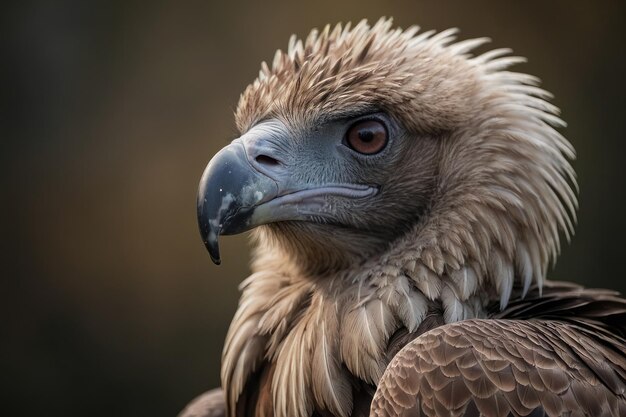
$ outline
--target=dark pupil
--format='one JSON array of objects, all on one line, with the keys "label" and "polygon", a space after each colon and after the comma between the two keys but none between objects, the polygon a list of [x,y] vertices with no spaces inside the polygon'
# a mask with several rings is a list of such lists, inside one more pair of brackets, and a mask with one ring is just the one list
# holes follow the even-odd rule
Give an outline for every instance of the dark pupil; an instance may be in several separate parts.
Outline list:
[{"label": "dark pupil", "polygon": [[374,138],[374,132],[370,130],[360,130],[358,134],[360,140],[367,143],[367,142],[371,142]]}]

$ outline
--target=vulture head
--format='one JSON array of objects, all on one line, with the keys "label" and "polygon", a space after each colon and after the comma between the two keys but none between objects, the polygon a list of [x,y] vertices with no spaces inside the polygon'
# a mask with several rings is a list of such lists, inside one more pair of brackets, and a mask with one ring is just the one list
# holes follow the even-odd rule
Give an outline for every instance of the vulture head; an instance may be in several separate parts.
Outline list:
[{"label": "vulture head", "polygon": [[400,328],[414,333],[429,314],[437,310],[446,323],[484,315],[485,304],[496,299],[504,309],[517,281],[526,292],[532,282],[541,285],[547,268],[559,252],[560,232],[569,239],[575,220],[576,198],[571,145],[554,129],[563,125],[556,107],[546,101],[551,95],[537,86],[537,78],[507,69],[524,60],[501,48],[473,56],[469,52],[489,40],[484,38],[455,42],[455,30],[419,32],[417,27],[396,30],[387,18],[371,26],[366,22],[312,31],[304,41],[292,36],[286,51],[277,51],[271,65],[263,63],[257,79],[242,94],[235,114],[240,136],[213,157],[202,176],[198,198],[198,214],[201,234],[214,262],[219,263],[218,236],[252,230],[256,245],[252,276],[242,284],[243,296],[224,348],[222,380],[229,409],[234,410],[245,387],[267,362],[273,367],[267,385],[276,416],[307,416],[315,409],[330,410],[334,415],[347,416],[353,408],[350,376],[375,385],[386,366],[388,340]]},{"label": "vulture head", "polygon": [[537,78],[505,70],[524,59],[509,56],[509,49],[497,49],[472,58],[467,52],[489,40],[483,38],[454,43],[455,30],[417,34],[418,28],[392,29],[390,20],[381,20],[371,28],[365,21],[352,28],[348,25],[311,32],[304,42],[292,37],[286,52],[277,51],[271,68],[264,62],[258,77],[242,94],[235,117],[241,135],[214,157],[202,177],[198,199],[198,213],[202,237],[214,261],[220,263],[217,236],[255,229],[260,251],[276,251],[311,275],[378,261],[382,257],[391,257],[389,250],[400,243],[414,247],[411,264],[419,262],[438,275],[453,273],[467,266],[477,278],[488,277],[490,269],[510,268],[512,275],[516,270],[526,282],[541,281],[548,263],[559,251],[559,227],[569,238],[576,199],[568,183],[575,177],[567,158],[574,158],[573,147],[552,127],[562,125],[557,108],[545,101],[551,95],[536,86]]}]

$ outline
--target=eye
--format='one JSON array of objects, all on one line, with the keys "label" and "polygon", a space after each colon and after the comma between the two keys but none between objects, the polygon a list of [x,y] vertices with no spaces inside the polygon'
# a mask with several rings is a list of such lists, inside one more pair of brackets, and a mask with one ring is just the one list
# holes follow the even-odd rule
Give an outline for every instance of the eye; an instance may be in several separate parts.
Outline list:
[{"label": "eye", "polygon": [[384,124],[376,120],[365,120],[357,122],[350,127],[346,133],[345,140],[348,146],[355,151],[367,155],[375,154],[379,152],[384,148],[388,141],[388,135],[387,130]]}]

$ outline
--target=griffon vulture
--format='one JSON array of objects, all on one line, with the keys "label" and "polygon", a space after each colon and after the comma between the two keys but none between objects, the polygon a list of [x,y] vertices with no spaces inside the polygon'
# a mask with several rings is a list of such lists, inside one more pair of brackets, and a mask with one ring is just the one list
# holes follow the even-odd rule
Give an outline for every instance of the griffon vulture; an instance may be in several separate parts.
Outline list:
[{"label": "griffon vulture", "polygon": [[572,145],[555,129],[564,126],[555,107],[534,76],[508,70],[511,65],[525,61],[500,48],[475,56],[469,52],[488,40],[484,38],[455,42],[455,30],[418,33],[418,28],[394,29],[390,20],[382,19],[372,26],[366,22],[312,31],[304,41],[292,36],[286,53],[278,50],[270,66],[263,62],[258,78],[244,91],[236,111],[236,123],[241,135],[210,160],[199,185],[198,212],[201,233],[213,261],[219,264],[218,236],[252,230],[255,247],[252,274],[241,285],[242,295],[224,345],[220,390],[209,392],[191,404],[182,415],[294,417],[325,416],[626,416],[626,301],[613,291],[585,289],[577,285],[546,281],[546,271],[558,254],[562,237],[571,238],[577,205]]}]

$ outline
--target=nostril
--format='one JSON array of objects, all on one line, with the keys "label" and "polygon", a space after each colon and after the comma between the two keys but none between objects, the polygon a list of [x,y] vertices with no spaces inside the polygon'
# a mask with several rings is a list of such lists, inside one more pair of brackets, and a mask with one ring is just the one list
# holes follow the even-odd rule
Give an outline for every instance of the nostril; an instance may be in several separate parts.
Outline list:
[{"label": "nostril", "polygon": [[269,166],[275,166],[280,164],[279,161],[269,156],[265,155],[260,155],[255,158],[256,162],[262,165]]}]

